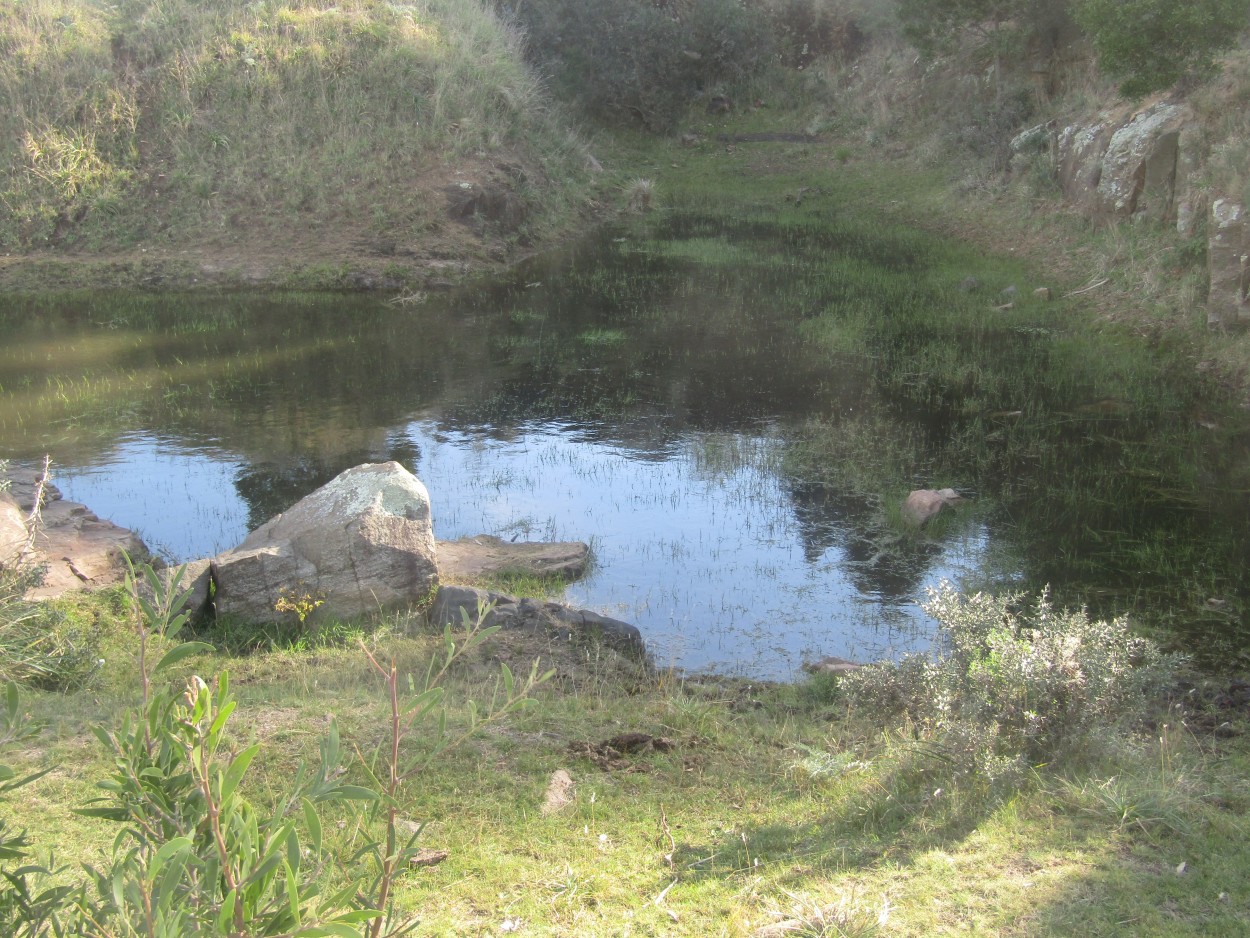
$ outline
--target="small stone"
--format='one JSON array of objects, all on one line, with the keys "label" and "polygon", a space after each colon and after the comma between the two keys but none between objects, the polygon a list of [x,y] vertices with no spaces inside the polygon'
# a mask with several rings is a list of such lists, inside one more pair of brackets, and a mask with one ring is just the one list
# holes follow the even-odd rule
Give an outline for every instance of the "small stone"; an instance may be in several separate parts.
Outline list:
[{"label": "small stone", "polygon": [[844,674],[858,669],[862,666],[852,661],[834,656],[827,656],[818,660],[803,665],[803,670],[813,674]]},{"label": "small stone", "polygon": [[918,527],[922,526],[942,511],[957,504],[963,499],[952,489],[947,488],[940,490],[916,490],[910,493],[903,506],[902,513],[905,520]]},{"label": "small stone", "polygon": [[544,797],[541,812],[544,816],[559,812],[573,803],[574,799],[575,785],[569,773],[562,768],[554,772],[550,778]]},{"label": "small stone", "polygon": [[1033,292],[1033,296],[1034,298],[1043,302],[1050,302],[1052,299],[1052,291],[1046,286],[1036,288]]}]

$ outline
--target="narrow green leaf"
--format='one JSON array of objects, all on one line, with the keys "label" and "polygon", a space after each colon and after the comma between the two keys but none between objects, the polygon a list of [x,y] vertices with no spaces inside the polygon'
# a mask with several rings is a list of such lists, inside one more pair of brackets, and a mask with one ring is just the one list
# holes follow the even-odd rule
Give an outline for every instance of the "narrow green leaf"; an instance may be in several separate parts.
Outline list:
[{"label": "narrow green leaf", "polygon": [[177,646],[165,654],[153,670],[154,674],[159,672],[189,657],[213,651],[214,647],[208,643],[200,642],[187,642]]},{"label": "narrow green leaf", "polygon": [[154,881],[166,863],[177,857],[179,853],[189,851],[193,845],[188,837],[175,837],[165,843],[158,849],[150,862],[148,874],[150,881]]},{"label": "narrow green leaf", "polygon": [[501,672],[506,694],[510,698],[513,696],[514,678],[512,673],[506,663],[501,663]]},{"label": "narrow green leaf", "polygon": [[226,895],[217,918],[216,928],[217,934],[228,935],[232,930],[236,904],[238,900],[237,889],[231,889]]},{"label": "narrow green leaf", "polygon": [[335,922],[352,923],[366,922],[378,917],[382,914],[380,910],[367,909],[350,911],[335,917]]},{"label": "narrow green leaf", "polygon": [[442,687],[436,686],[419,695],[418,699],[410,703],[405,710],[408,725],[413,726],[424,720],[430,713],[441,705],[444,698],[444,691]]},{"label": "narrow green leaf", "polygon": [[348,785],[340,786],[334,790],[339,799],[346,800],[371,801],[376,801],[379,797],[378,793],[371,789],[360,786]]},{"label": "narrow green leaf", "polygon": [[219,798],[222,803],[229,801],[249,767],[251,763],[260,750],[259,744],[255,744],[239,752],[234,758],[225,774],[219,793]]},{"label": "narrow green leaf", "polygon": [[301,925],[300,904],[296,876],[289,862],[285,862],[284,867],[286,891],[289,911],[294,924],[297,928]]},{"label": "narrow green leaf", "polygon": [[314,804],[307,798],[302,798],[302,806],[310,844],[314,856],[319,856],[322,849],[322,827]]}]

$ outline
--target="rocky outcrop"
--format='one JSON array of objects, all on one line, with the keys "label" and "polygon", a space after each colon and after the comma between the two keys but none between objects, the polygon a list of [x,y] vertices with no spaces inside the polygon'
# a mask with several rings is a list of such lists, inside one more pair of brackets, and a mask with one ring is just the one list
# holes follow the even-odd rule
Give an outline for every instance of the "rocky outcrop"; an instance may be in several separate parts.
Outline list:
[{"label": "rocky outcrop", "polygon": [[1250,303],[1246,300],[1250,288],[1250,217],[1242,204],[1222,199],[1213,203],[1208,251],[1210,285],[1207,305],[1209,325],[1226,328],[1243,325],[1250,321]]},{"label": "rocky outcrop", "polygon": [[[1170,223],[1178,215],[1180,203],[1188,201],[1188,212],[1192,213],[1192,203],[1184,189],[1185,177],[1177,169],[1188,164],[1188,155],[1181,145],[1192,140],[1186,132],[1192,115],[1184,105],[1160,103],[1129,115],[1105,113],[1091,123],[1067,125],[1058,133],[1054,144],[1056,175],[1066,199],[1103,216]],[[1026,140],[1027,131],[1016,139]]]},{"label": "rocky outcrop", "polygon": [[905,501],[902,510],[903,519],[918,527],[923,525],[944,510],[958,504],[962,499],[954,489],[947,488],[940,490],[916,490],[911,492]]},{"label": "rocky outcrop", "polygon": [[1111,135],[1102,165],[1097,191],[1100,210],[1113,216],[1163,222],[1173,218],[1181,131],[1190,117],[1187,107],[1173,104],[1158,104],[1138,113]]},{"label": "rocky outcrop", "polygon": [[492,535],[480,535],[452,541],[437,541],[438,572],[442,581],[460,583],[475,580],[488,574],[515,573],[544,577],[551,576],[574,580],[584,575],[589,559],[590,549],[587,544],[579,542],[507,542]]},{"label": "rocky outcrop", "polygon": [[327,618],[348,618],[384,609],[405,607],[425,600],[439,583],[428,493],[421,482],[396,462],[360,465],[343,473],[249,535],[239,546],[211,560],[217,615],[234,615],[253,621],[290,621],[293,613],[276,607],[304,600],[308,623]]},{"label": "rocky outcrop", "polygon": [[502,593],[462,586],[445,586],[440,589],[429,614],[430,622],[438,628],[448,624],[457,629],[465,622],[476,622],[480,613],[484,611],[483,625],[542,633],[561,641],[584,639],[601,641],[616,648],[636,654],[642,653],[644,646],[640,631],[631,624],[586,610],[572,608],[559,603],[510,596]]},{"label": "rocky outcrop", "polygon": [[527,208],[525,202],[511,190],[502,186],[465,182],[459,182],[445,188],[448,217],[467,225],[480,234],[484,231],[487,224],[493,225],[504,234],[514,233],[521,228],[527,218]]},{"label": "rocky outcrop", "polygon": [[[84,505],[65,500],[55,485],[47,484],[43,491],[44,503],[39,513],[40,519],[32,549],[26,558],[28,562],[42,565],[45,571],[42,584],[29,594],[31,598],[50,598],[70,591],[105,588],[123,582],[127,571],[125,560],[127,554],[137,562],[147,560],[151,555],[146,545],[136,534],[99,517]],[[36,497],[38,473],[32,470],[16,470],[10,474],[10,508],[0,510],[0,541],[9,541],[16,533],[13,523],[14,511],[20,523],[30,515]]]},{"label": "rocky outcrop", "polygon": [[1102,175],[1102,159],[1114,129],[1108,121],[1099,121],[1088,124],[1066,126],[1059,132],[1056,143],[1056,169],[1059,185],[1067,200],[1089,210],[1093,210],[1097,189]]}]

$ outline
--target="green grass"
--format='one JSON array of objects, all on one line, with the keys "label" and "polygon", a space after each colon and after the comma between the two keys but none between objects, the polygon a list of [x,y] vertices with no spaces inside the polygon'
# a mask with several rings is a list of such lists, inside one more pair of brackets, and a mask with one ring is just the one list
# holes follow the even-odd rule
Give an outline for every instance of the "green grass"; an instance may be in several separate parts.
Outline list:
[{"label": "green grass", "polygon": [[[517,36],[478,2],[388,4],[359,0],[328,6],[317,3],[98,2],[94,0],[33,0],[0,8],[0,89],[9,105],[0,116],[0,189],[7,209],[0,221],[0,243],[10,250],[61,244],[101,251],[133,247],[190,246],[241,237],[259,239],[313,232],[332,246],[360,236],[404,245],[443,226],[441,189],[458,170],[473,178],[493,159],[511,161],[514,191],[527,205],[531,234],[567,213],[585,178],[583,146],[565,128],[520,54]],[[329,265],[299,281],[339,285]]]},{"label": "green grass", "polygon": [[[450,855],[436,866],[414,868],[400,879],[398,902],[419,916],[423,935],[480,935],[519,932],[540,935],[755,935],[768,926],[789,922],[795,935],[940,935],[973,932],[1000,935],[1240,935],[1249,894],[1243,874],[1250,857],[1244,832],[1250,748],[1241,736],[1221,742],[1174,725],[1152,736],[1109,738],[1103,751],[1062,767],[1044,767],[1014,791],[998,791],[954,771],[935,742],[846,717],[822,685],[766,687],[661,674],[642,684],[613,670],[587,668],[540,691],[538,705],[445,757],[402,796],[402,820],[427,824],[421,842]],[[343,647],[197,659],[201,674],[228,667],[241,701],[233,732],[238,745],[262,742],[247,796],[261,801],[280,790],[299,761],[313,756],[327,714],[336,716],[346,745],[368,754],[381,741],[387,702],[359,652]],[[103,857],[114,832],[105,823],[71,815],[110,769],[87,727],[95,720],[112,721],[135,697],[125,678],[134,668],[117,658],[102,690],[65,695],[30,693],[30,707],[48,723],[38,741],[17,754],[18,768],[54,767],[50,775],[17,793],[9,809],[62,864]],[[636,755],[609,769],[570,749],[633,730],[675,740],[673,752]],[[489,646],[458,670],[449,686],[452,725],[463,723],[465,698],[490,696],[499,647]],[[434,646],[427,638],[385,635],[375,641],[375,653],[396,656],[401,669],[418,670]],[[556,769],[567,769],[576,783],[571,806],[544,816],[543,792]],[[343,850],[354,840],[347,814],[328,810],[323,826]]]}]

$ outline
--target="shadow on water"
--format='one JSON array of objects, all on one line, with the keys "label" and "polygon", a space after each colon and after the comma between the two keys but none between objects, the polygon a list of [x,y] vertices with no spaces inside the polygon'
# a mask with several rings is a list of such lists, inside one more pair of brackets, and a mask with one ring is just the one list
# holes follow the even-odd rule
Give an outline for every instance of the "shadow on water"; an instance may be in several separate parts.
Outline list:
[{"label": "shadow on water", "polygon": [[[31,463],[50,451],[66,493],[141,534],[176,560],[214,553],[353,464],[393,458],[416,471],[431,490],[437,534],[593,540],[598,567],[569,597],[638,622],[665,662],[781,677],[811,654],[875,657],[918,646],[928,629],[915,603],[942,576],[988,585],[1056,585],[1062,597],[1115,611],[1168,601],[1173,632],[1243,637],[1246,490],[1232,496],[1245,431],[1221,411],[1217,431],[1196,428],[1192,413],[1219,403],[1160,365],[1064,333],[1057,310],[1023,302],[1010,313],[992,312],[994,298],[957,289],[971,262],[913,232],[871,231],[840,224],[732,224],[704,215],[610,231],[575,250],[538,259],[496,283],[407,306],[334,295],[60,296],[5,300],[0,309],[0,456]],[[975,506],[943,527],[920,536],[901,527],[895,507],[909,488],[957,486]]]}]

